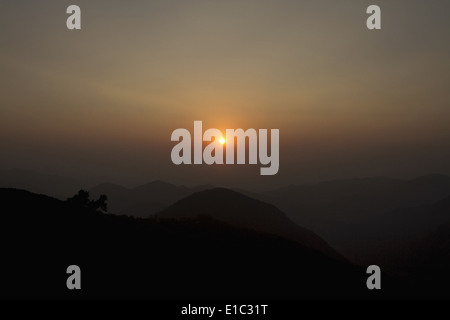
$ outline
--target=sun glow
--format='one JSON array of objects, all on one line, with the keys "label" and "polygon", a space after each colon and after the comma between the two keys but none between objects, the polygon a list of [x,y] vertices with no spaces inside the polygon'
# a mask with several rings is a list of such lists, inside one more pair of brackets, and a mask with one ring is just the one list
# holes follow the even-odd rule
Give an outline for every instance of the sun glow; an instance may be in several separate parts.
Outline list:
[{"label": "sun glow", "polygon": [[223,138],[222,138],[218,141],[222,144],[225,144],[226,140]]}]

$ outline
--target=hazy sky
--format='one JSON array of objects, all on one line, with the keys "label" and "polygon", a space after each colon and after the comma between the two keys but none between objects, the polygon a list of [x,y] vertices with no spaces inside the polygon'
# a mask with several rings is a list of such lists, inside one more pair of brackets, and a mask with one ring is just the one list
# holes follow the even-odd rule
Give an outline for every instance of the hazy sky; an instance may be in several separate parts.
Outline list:
[{"label": "hazy sky", "polygon": [[[11,1],[1,0],[0,6],[0,166],[6,169],[15,167],[63,175],[89,181],[108,181],[132,184],[158,179],[187,184],[211,183],[230,186],[260,187],[337,178],[376,176],[408,177],[437,172],[450,174],[450,2],[446,0],[417,1],[409,0],[384,1],[330,0],[181,0]],[[178,128],[193,130],[193,120],[202,120],[205,128],[280,128],[280,172],[274,177],[260,177],[259,166],[174,166],[170,159],[172,131]],[[71,4],[80,5],[82,12],[82,31],[69,31],[66,27],[66,7]],[[377,3],[382,9],[382,31],[369,31],[366,27],[366,7]]]}]

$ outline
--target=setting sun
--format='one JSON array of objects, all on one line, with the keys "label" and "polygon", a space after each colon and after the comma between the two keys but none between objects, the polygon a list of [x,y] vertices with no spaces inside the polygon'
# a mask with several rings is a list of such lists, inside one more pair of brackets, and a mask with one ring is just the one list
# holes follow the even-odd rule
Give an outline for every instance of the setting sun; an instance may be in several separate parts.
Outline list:
[{"label": "setting sun", "polygon": [[226,142],[224,138],[222,138],[218,141],[222,144],[226,144],[224,143]]}]

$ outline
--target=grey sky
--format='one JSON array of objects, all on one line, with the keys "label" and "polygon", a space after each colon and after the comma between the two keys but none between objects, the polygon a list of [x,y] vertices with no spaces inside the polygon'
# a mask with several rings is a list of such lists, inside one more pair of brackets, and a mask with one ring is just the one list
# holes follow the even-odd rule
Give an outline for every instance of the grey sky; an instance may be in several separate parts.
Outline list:
[{"label": "grey sky", "polygon": [[[107,180],[130,184],[160,179],[183,183],[210,183],[239,186],[268,186],[336,178],[380,175],[409,177],[433,172],[450,173],[450,40],[450,1],[393,1],[207,0],[109,1],[0,1],[0,126],[1,168],[18,167],[94,181]],[[181,126],[192,130],[193,120],[203,120],[205,128],[280,128],[280,174],[270,178],[258,176],[259,167],[175,167],[170,160],[170,133]],[[82,31],[69,31],[65,28],[66,6],[76,4],[82,8]],[[377,3],[382,9],[382,31],[368,31],[365,26],[366,7]]]}]

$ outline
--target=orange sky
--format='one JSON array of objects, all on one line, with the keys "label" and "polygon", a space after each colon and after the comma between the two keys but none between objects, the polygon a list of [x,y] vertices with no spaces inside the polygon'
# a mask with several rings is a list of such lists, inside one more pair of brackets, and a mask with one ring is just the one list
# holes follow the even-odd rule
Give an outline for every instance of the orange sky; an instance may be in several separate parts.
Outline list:
[{"label": "orange sky", "polygon": [[[338,1],[236,0],[218,1],[176,0],[127,2],[128,1],[76,1],[82,10],[82,31],[68,31],[65,27],[67,1],[27,1],[0,3],[0,91],[0,145],[3,151],[0,163],[4,168],[17,167],[84,178],[131,183],[143,182],[157,178],[182,183],[204,183],[211,179],[225,185],[267,185],[336,178],[379,175],[411,176],[434,172],[450,173],[450,114],[449,1],[376,1],[382,8],[382,31],[368,31],[365,27],[365,10],[373,1]],[[192,130],[193,120],[202,120],[206,128],[280,128],[280,174],[262,181],[257,168],[176,168],[170,162],[170,133],[181,126]]]}]

